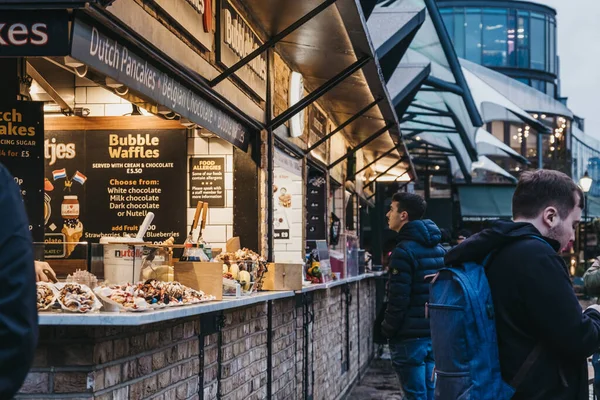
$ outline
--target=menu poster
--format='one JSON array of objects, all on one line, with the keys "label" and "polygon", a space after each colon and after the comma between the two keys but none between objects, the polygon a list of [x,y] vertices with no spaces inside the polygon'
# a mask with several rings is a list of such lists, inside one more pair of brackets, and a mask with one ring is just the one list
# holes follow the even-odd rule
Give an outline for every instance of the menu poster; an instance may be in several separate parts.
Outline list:
[{"label": "menu poster", "polygon": [[148,242],[161,242],[173,236],[176,241],[182,241],[185,236],[186,220],[186,135],[184,130],[122,130],[120,131],[90,131],[86,133],[86,146],[87,150],[86,167],[87,174],[86,193],[88,205],[87,228],[84,236],[86,240],[97,240],[103,236],[121,236],[126,233],[135,236],[148,211],[156,214],[145,237]]},{"label": "menu poster", "polygon": [[326,180],[324,174],[317,172],[313,172],[308,177],[307,200],[306,240],[327,240],[326,221],[326,203],[327,199],[326,194]]},{"label": "menu poster", "polygon": [[76,248],[75,243],[81,241],[84,230],[87,226],[86,217],[86,200],[85,191],[88,185],[85,164],[86,156],[85,131],[49,131],[45,133],[44,148],[45,169],[44,176],[44,196],[43,200],[44,210],[45,240],[45,258],[59,258],[70,257]]},{"label": "menu poster", "polygon": [[278,170],[274,171],[274,182],[275,182],[273,190],[275,199],[274,200],[274,239],[281,240],[291,241],[291,236],[290,232],[291,228],[290,213],[293,204],[290,190],[294,185],[292,175],[287,171],[282,169]]},{"label": "menu poster", "polygon": [[0,103],[0,161],[9,171],[13,175],[15,182],[19,185],[29,220],[29,228],[35,242],[42,242],[44,236],[43,229],[44,213],[43,172],[44,168],[43,157],[44,147],[43,102],[35,102],[13,101]]},{"label": "menu poster", "polygon": [[221,208],[225,207],[225,157],[191,157],[190,162],[190,207],[192,207],[200,201],[208,203],[211,208]]},{"label": "menu poster", "polygon": [[294,196],[297,198],[302,195],[301,189],[302,175],[302,166],[301,161],[287,155],[276,148],[274,160],[274,177],[273,194],[274,198],[273,215],[273,237],[281,243],[292,243],[291,226],[293,218],[296,217],[296,220],[301,220],[302,206],[298,201],[294,202]]}]

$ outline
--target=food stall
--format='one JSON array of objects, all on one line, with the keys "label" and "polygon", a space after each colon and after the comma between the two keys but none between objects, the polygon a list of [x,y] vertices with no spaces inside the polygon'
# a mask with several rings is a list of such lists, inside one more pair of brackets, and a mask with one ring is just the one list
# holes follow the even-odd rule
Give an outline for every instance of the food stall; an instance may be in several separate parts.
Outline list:
[{"label": "food stall", "polygon": [[[290,77],[290,54],[277,48],[211,86],[207,84],[244,57],[244,51],[261,45],[266,37],[264,14],[248,15],[250,9],[264,7],[256,1],[241,7],[239,2],[173,0],[97,2],[47,2],[37,10],[22,11],[18,2],[2,3],[3,17],[28,17],[11,23],[47,23],[51,36],[47,47],[22,46],[5,49],[14,59],[0,58],[0,71],[4,72],[2,112],[1,130],[18,132],[19,138],[1,138],[0,161],[7,166],[22,190],[38,260],[50,264],[49,281],[37,284],[40,336],[33,367],[16,398],[142,399],[243,398],[335,398],[351,386],[373,356],[372,331],[375,296],[373,273],[310,283],[304,264],[306,240],[320,241],[318,249],[329,248],[327,217],[332,211],[326,200],[331,176],[326,164],[339,158],[349,144],[343,131],[328,143],[303,155],[303,151],[334,131],[334,127],[367,105],[345,105],[334,119],[331,109],[341,95],[327,97],[309,108],[310,124],[283,121],[278,132],[265,128],[267,121],[283,114],[309,92]],[[348,49],[336,56],[335,69],[356,71],[372,58],[357,59],[342,19],[357,26],[351,40],[367,37],[357,4],[347,3],[341,9],[329,7],[309,29],[333,28]],[[366,102],[388,104],[370,93],[370,85],[381,78],[369,63],[368,79],[361,75],[339,87],[356,91]],[[389,116],[373,109],[366,126],[357,123],[360,141],[372,132],[387,133]],[[267,147],[268,139],[298,130],[301,152],[280,145],[276,153]],[[312,277],[328,276],[325,255],[318,268],[311,265]],[[345,182],[344,161],[331,171],[339,182]],[[272,198],[277,221],[269,217],[266,198]],[[317,87],[315,78],[306,74],[307,87]],[[241,48],[239,37],[247,38],[248,47]],[[328,49],[322,49],[310,57],[320,58]],[[17,10],[4,12],[5,3]],[[273,84],[267,83],[267,73],[273,75]],[[306,49],[307,42],[292,45]],[[308,193],[313,201],[304,203]]]}]

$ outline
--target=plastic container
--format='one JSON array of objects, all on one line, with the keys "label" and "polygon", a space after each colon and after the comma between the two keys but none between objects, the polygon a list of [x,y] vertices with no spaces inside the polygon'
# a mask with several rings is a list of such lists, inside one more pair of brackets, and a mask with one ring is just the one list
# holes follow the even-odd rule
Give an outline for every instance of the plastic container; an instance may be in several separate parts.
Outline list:
[{"label": "plastic container", "polygon": [[[141,277],[141,267],[143,259],[143,240],[135,238],[102,237],[99,243],[104,245],[104,280],[114,284],[121,284],[129,282],[133,283],[139,281]],[[141,245],[134,245],[137,243]]]}]

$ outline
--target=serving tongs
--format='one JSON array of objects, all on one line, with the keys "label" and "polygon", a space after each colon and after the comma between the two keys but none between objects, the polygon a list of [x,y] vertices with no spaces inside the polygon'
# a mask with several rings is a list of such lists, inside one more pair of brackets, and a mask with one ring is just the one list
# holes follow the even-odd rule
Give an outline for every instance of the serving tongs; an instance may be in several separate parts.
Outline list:
[{"label": "serving tongs", "polygon": [[58,283],[58,280],[55,275],[51,270],[47,269],[43,269],[42,271],[48,278],[48,279],[54,283]]},{"label": "serving tongs", "polygon": [[196,242],[197,246],[199,246],[203,239],[202,238],[203,231],[205,228],[207,219],[209,204],[208,206],[208,202],[204,202],[203,206],[202,215],[199,233],[198,234],[198,238]]}]

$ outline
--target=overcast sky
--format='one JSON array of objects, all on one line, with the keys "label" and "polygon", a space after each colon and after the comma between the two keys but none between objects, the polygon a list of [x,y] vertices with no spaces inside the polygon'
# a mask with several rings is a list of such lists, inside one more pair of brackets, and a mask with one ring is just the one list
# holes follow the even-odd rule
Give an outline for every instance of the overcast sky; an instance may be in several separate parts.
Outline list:
[{"label": "overcast sky", "polygon": [[539,3],[549,5],[557,10],[558,48],[558,53],[560,57],[562,96],[568,97],[568,106],[576,115],[585,118],[585,132],[600,139],[600,0],[534,0]]}]

